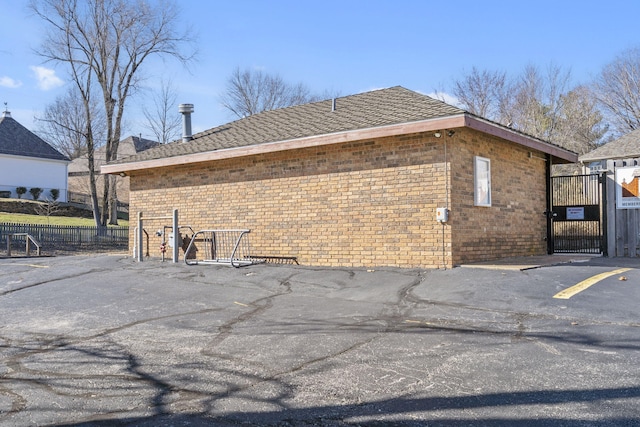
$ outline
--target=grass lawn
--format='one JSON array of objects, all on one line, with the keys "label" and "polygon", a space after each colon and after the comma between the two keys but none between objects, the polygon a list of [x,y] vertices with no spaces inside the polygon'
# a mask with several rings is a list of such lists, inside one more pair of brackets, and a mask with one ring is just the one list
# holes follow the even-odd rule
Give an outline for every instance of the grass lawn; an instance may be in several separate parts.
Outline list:
[{"label": "grass lawn", "polygon": [[[64,217],[58,216],[47,216],[0,212],[0,223],[38,224],[53,225],[78,226],[95,226],[94,220],[89,218]],[[118,225],[123,226],[129,226],[128,221],[120,220]]]}]

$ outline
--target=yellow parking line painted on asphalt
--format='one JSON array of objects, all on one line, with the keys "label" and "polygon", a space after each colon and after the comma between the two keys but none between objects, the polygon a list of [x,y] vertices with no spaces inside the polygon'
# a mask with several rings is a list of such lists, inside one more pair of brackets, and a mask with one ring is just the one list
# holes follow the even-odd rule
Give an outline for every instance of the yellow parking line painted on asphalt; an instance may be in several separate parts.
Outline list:
[{"label": "yellow parking line painted on asphalt", "polygon": [[623,273],[627,271],[632,270],[632,268],[623,268],[595,275],[585,280],[584,280],[573,286],[557,293],[553,298],[562,299],[568,299],[580,292],[585,290],[601,280],[605,279],[614,275]]},{"label": "yellow parking line painted on asphalt", "polygon": [[16,263],[14,264],[10,264],[13,265],[26,266],[30,267],[39,268],[49,268],[49,266],[47,265],[29,264],[26,264]]}]

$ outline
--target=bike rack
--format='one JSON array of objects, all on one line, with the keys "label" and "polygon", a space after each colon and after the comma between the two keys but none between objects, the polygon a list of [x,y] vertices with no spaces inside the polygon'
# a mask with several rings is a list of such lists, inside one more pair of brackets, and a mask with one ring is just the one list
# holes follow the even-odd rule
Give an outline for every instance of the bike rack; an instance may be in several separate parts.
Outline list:
[{"label": "bike rack", "polygon": [[[251,257],[250,252],[249,240],[247,236],[250,230],[240,229],[231,229],[229,230],[201,230],[195,233],[192,237],[188,247],[185,251],[185,262],[187,265],[208,264],[215,264],[230,265],[237,268],[240,267],[265,262],[264,260]],[[196,256],[198,252],[202,253],[200,257]]]}]

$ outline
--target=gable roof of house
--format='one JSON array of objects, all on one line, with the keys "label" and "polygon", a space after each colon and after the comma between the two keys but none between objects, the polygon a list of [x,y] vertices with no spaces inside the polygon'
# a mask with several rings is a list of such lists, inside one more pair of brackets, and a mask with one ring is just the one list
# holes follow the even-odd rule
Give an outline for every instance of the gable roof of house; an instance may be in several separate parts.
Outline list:
[{"label": "gable roof of house", "polygon": [[0,154],[57,160],[68,161],[69,159],[32,132],[13,119],[8,111],[5,111],[0,119]]},{"label": "gable roof of house", "polygon": [[[469,126],[470,120],[474,118],[483,124],[475,124],[485,132],[487,127],[500,127],[502,135],[519,135],[520,139],[525,138],[536,144],[551,147],[549,143],[477,117],[459,108],[402,87],[397,86],[369,92],[263,112],[195,134],[192,140],[187,142],[178,141],[156,147],[128,158],[119,159],[101,168],[103,173],[109,173],[187,163],[294,148],[382,136],[382,129],[395,134],[400,134],[464,126]],[[565,161],[577,161],[575,154],[557,146],[552,146],[559,150],[555,155]],[[445,122],[440,119],[458,119]],[[425,124],[431,121],[432,127]]]},{"label": "gable roof of house", "polygon": [[160,145],[159,141],[150,140],[145,138],[134,136],[129,136],[120,142],[120,144],[127,143],[132,144],[134,148],[136,153],[138,153]]},{"label": "gable roof of house", "polygon": [[610,159],[619,159],[640,157],[640,129],[637,129],[619,138],[580,156],[579,160],[584,163],[594,161]]}]

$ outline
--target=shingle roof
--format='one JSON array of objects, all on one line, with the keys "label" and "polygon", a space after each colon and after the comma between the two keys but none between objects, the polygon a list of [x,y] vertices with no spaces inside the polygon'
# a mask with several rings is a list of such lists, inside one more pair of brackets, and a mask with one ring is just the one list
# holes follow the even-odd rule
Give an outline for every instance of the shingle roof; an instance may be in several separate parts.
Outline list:
[{"label": "shingle roof", "polygon": [[616,140],[610,142],[590,152],[580,156],[579,160],[582,162],[610,159],[616,159],[625,158],[640,157],[640,128],[627,134]]},{"label": "shingle roof", "polygon": [[177,141],[147,150],[131,157],[117,160],[111,164],[151,160],[253,145],[369,128],[463,114],[463,110],[427,96],[398,86],[392,88],[376,90],[335,99],[335,111],[331,111],[333,99],[263,112],[195,134],[190,142]]},{"label": "shingle roof", "polygon": [[[128,137],[120,141],[118,149],[117,158],[122,158],[134,155],[142,151],[158,146],[159,142],[135,136],[128,136]],[[86,154],[73,160],[67,169],[71,173],[88,173],[88,159]],[[106,147],[103,145],[95,150],[94,155],[94,165],[98,167],[104,164],[106,156],[105,153]]]},{"label": "shingle roof", "polygon": [[64,160],[68,161],[69,159],[36,135],[23,126],[6,113],[0,118],[0,154],[22,156],[46,159],[60,160]]},{"label": "shingle roof", "polygon": [[133,136],[129,136],[119,143],[121,144],[125,141],[130,141],[133,145],[136,152],[144,151],[159,145],[159,142],[139,137]]}]

